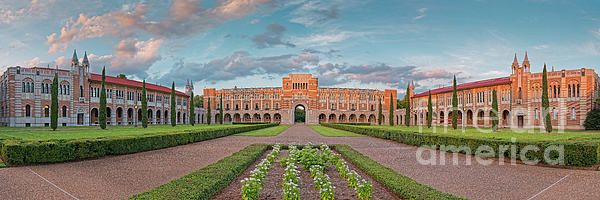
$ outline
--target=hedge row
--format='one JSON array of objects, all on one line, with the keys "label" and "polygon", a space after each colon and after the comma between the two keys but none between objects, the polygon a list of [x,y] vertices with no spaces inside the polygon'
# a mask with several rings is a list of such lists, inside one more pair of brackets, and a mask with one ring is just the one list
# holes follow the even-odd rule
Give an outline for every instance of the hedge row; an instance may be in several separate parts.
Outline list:
[{"label": "hedge row", "polygon": [[[420,133],[412,131],[379,129],[375,127],[360,127],[341,124],[336,124],[326,123],[321,125],[329,127],[353,132],[379,138],[392,140],[409,145],[420,146],[427,146],[439,149],[441,145],[447,146],[452,145],[459,147],[464,145],[470,148],[471,152],[460,151],[460,153],[469,153],[474,154],[477,148],[485,144],[494,149],[494,157],[500,157],[501,154],[505,157],[512,157],[510,150],[501,151],[500,146],[512,145],[516,147],[517,160],[525,146],[532,145],[541,150],[537,151],[530,151],[526,152],[526,156],[530,161],[535,159],[548,164],[556,164],[547,162],[544,158],[544,150],[548,147],[554,145],[564,145],[564,164],[568,166],[591,166],[597,164],[600,159],[600,148],[598,144],[582,143],[552,142],[550,141],[546,142],[540,141],[536,142],[530,141],[517,141],[513,142],[509,140],[494,138],[485,139],[456,136],[440,135],[432,133]],[[550,157],[554,159],[558,157],[557,151],[550,151]]]},{"label": "hedge row", "polygon": [[423,184],[417,182],[410,178],[400,174],[388,167],[382,165],[366,156],[365,156],[347,145],[333,145],[335,150],[341,154],[345,159],[352,163],[366,173],[372,178],[378,182],[386,186],[388,189],[404,199],[463,199],[463,198],[442,192]]},{"label": "hedge row", "polygon": [[232,124],[237,125],[247,125],[262,124],[266,124],[266,122],[232,122]]},{"label": "hedge row", "polygon": [[170,147],[217,138],[244,132],[275,126],[279,124],[256,124],[258,125],[212,128],[208,130],[204,129],[161,133],[155,133],[136,136],[119,136],[103,138],[68,140],[46,140],[42,141],[20,140],[4,140],[0,141],[2,145],[0,152],[5,164],[9,165],[18,165],[40,163],[51,163],[69,161],[100,157],[108,155],[117,155],[134,153]]},{"label": "hedge row", "polygon": [[352,125],[365,126],[369,126],[372,124],[370,123],[360,123],[350,122],[348,123],[334,123],[337,124]]},{"label": "hedge row", "polygon": [[133,195],[130,199],[202,199],[200,200],[209,199],[227,186],[242,173],[266,151],[269,145],[263,144],[253,144],[235,153],[201,169],[177,179],[140,194]]}]

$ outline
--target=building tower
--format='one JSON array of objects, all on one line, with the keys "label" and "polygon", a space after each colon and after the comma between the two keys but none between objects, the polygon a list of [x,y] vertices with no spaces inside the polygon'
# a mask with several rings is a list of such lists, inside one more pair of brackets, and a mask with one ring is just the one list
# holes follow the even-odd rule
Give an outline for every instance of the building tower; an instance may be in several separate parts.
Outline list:
[{"label": "building tower", "polygon": [[516,53],[515,53],[513,62],[511,67],[512,69],[512,74],[516,74],[518,71],[520,67],[517,59]]},{"label": "building tower", "polygon": [[530,72],[530,63],[528,59],[527,52],[526,50],[525,55],[525,57],[523,62],[522,65],[524,69],[524,72]]},{"label": "building tower", "polygon": [[186,83],[185,90],[185,94],[191,97],[192,98],[194,98],[190,96],[194,88],[193,87],[193,82],[190,80],[189,79]]}]

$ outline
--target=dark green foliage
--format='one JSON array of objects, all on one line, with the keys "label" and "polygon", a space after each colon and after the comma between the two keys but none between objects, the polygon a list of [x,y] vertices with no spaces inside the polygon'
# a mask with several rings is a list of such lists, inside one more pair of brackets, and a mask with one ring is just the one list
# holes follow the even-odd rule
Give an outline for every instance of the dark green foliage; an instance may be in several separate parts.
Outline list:
[{"label": "dark green foliage", "polygon": [[223,114],[223,98],[222,93],[220,99],[219,116],[219,120],[220,124],[223,124],[224,117]]},{"label": "dark green foliage", "polygon": [[133,195],[130,199],[194,199],[207,200],[219,192],[226,187],[241,174],[266,151],[269,145],[263,144],[253,144],[235,153],[201,169],[177,179],[140,194]]},{"label": "dark green foliage", "polygon": [[116,77],[123,79],[127,79],[127,76],[124,74],[120,74]]},{"label": "dark green foliage", "polygon": [[206,107],[207,112],[207,124],[210,125],[211,123],[212,114],[211,111],[212,110],[211,105],[211,100],[209,96],[207,103],[207,109]]},{"label": "dark green foliage", "polygon": [[147,128],[148,124],[148,113],[147,104],[146,87],[145,80],[143,80],[142,96],[141,98],[142,120],[141,118],[143,128]]},{"label": "dark green foliage", "polygon": [[397,130],[388,130],[376,127],[362,127],[342,124],[328,123],[323,123],[320,125],[324,126],[352,132],[379,138],[392,140],[409,145],[420,146],[426,145],[439,149],[440,145],[453,145],[458,146],[465,145],[474,151],[470,152],[475,154],[475,150],[479,147],[485,145],[492,147],[495,153],[494,157],[498,157],[503,154],[506,158],[510,156],[510,151],[500,152],[499,147],[505,145],[516,145],[516,155],[520,155],[520,151],[528,145],[533,145],[542,150],[535,152],[529,151],[529,159],[538,159],[543,163],[544,149],[552,145],[564,145],[564,164],[568,166],[591,166],[597,164],[600,159],[600,148],[598,143],[574,143],[546,141],[518,141],[513,143],[512,140],[495,138],[476,138],[460,136],[441,135],[433,133],[420,133],[411,131]]},{"label": "dark green foliage", "polygon": [[57,128],[58,118],[58,92],[58,75],[59,74],[55,73],[51,89],[51,106],[50,111],[51,123],[51,127],[54,132]]},{"label": "dark green foliage", "polygon": [[453,88],[452,105],[452,127],[453,129],[457,129],[458,117],[458,102],[456,80],[456,76],[454,76],[453,84]]},{"label": "dark green foliage", "polygon": [[394,125],[394,113],[393,100],[393,96],[394,95],[390,94],[390,99],[389,104],[390,102],[389,109],[389,125],[392,126]]},{"label": "dark green foliage", "polygon": [[594,110],[589,111],[586,118],[584,122],[584,126],[586,130],[600,130],[600,110],[598,109],[594,109]]},{"label": "dark green foliage", "polygon": [[194,108],[196,108],[192,105],[194,105],[193,91],[192,90],[190,97],[193,97],[189,99],[191,100],[190,101],[189,105],[190,111],[189,110],[190,116],[190,123],[193,127],[195,123],[195,115]]},{"label": "dark green foliage", "polygon": [[198,95],[194,96],[194,102],[195,102],[194,106],[198,108],[202,108],[204,107],[203,103],[204,104],[203,96],[201,95]]},{"label": "dark green foliage", "polygon": [[405,105],[406,103],[405,112],[405,124],[407,127],[410,126],[411,116],[411,110],[410,93],[411,95],[410,86],[410,82],[407,87],[405,98]]},{"label": "dark green foliage", "polygon": [[544,63],[542,82],[542,115],[544,118],[544,122],[545,128],[548,133],[552,131],[552,126],[549,109],[548,85],[546,65]]},{"label": "dark green foliage", "polygon": [[100,94],[99,121],[99,125],[101,129],[106,129],[107,118],[106,113],[106,98],[105,79],[105,67],[103,67],[102,73],[101,90]]},{"label": "dark green foliage", "polygon": [[378,120],[378,125],[381,125],[382,123],[383,118],[382,109],[381,99],[379,99],[378,104],[378,117],[377,122]]},{"label": "dark green foliage", "polygon": [[299,109],[300,108],[295,108],[294,114],[294,118],[295,122],[305,122],[305,110]]},{"label": "dark green foliage", "polygon": [[450,194],[444,193],[426,185],[422,184],[387,167],[375,161],[355,150],[349,146],[344,144],[339,145],[334,145],[335,150],[341,154],[345,159],[353,164],[378,182],[382,184],[392,192],[404,199],[465,199]]},{"label": "dark green foliage", "polygon": [[276,126],[279,124],[258,124],[250,125],[192,130],[169,132],[155,133],[133,136],[118,136],[101,138],[85,139],[63,140],[14,140],[12,139],[2,140],[2,146],[0,151],[3,159],[7,165],[18,165],[42,163],[52,163],[79,160],[83,159],[100,157],[108,155],[117,155],[128,154],[182,145],[227,136],[249,131]]},{"label": "dark green foliage", "polygon": [[431,128],[432,124],[432,120],[433,112],[432,105],[431,92],[429,91],[428,101],[428,105],[427,120],[427,127],[430,128]]},{"label": "dark green foliage", "polygon": [[497,131],[499,123],[498,110],[498,102],[497,93],[495,89],[493,89],[492,100],[492,129],[493,131]]},{"label": "dark green foliage", "polygon": [[340,124],[351,125],[364,126],[368,126],[372,124],[370,123],[362,123],[356,122],[358,123],[337,123]]},{"label": "dark green foliage", "polygon": [[176,126],[176,112],[175,89],[175,85],[173,81],[172,85],[171,94],[170,110],[170,114],[171,124],[173,127]]}]

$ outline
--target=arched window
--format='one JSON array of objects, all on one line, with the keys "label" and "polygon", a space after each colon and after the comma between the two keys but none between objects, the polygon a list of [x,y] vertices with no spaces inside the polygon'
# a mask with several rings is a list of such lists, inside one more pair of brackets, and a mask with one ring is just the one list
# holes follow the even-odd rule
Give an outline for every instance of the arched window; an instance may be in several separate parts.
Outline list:
[{"label": "arched window", "polygon": [[535,112],[535,120],[539,120],[539,111],[536,107]]},{"label": "arched window", "polygon": [[64,106],[62,108],[62,117],[67,117],[67,108],[68,107]]},{"label": "arched window", "polygon": [[44,107],[44,117],[49,117],[49,106],[47,105],[45,106]]},{"label": "arched window", "polygon": [[31,117],[31,109],[30,105],[26,105],[25,108],[25,116],[27,117]]},{"label": "arched window", "polygon": [[576,112],[575,107],[572,107],[572,108],[571,112],[572,110],[571,114],[571,119],[574,120],[576,119]]},{"label": "arched window", "polygon": [[556,120],[557,116],[557,112],[556,108],[553,108],[553,120]]}]

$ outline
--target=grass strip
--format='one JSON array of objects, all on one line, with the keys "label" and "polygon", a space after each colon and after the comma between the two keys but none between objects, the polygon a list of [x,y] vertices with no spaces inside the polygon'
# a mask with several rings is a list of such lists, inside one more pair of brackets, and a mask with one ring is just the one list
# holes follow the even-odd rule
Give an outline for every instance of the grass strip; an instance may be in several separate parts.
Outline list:
[{"label": "grass strip", "polygon": [[340,145],[332,145],[335,149],[338,152],[347,160],[352,163],[366,173],[372,178],[385,186],[397,195],[402,197],[405,199],[464,199],[464,198],[445,193],[437,190],[398,173],[389,167],[384,166],[355,150],[347,145],[342,144]]},{"label": "grass strip", "polygon": [[262,129],[235,134],[235,136],[274,136],[278,135],[292,126],[286,125],[281,125],[279,126]]},{"label": "grass strip", "polygon": [[328,137],[348,137],[365,136],[360,134],[359,134],[348,131],[337,129],[327,127],[318,125],[310,125],[312,126],[308,126],[318,133],[323,136]]},{"label": "grass strip", "polygon": [[209,199],[226,187],[242,173],[248,167],[254,162],[268,149],[269,145],[263,144],[252,144],[237,152],[214,163],[194,172],[145,192],[134,195],[129,199]]}]

